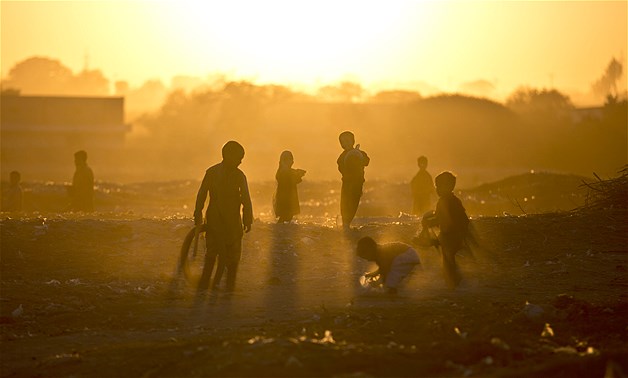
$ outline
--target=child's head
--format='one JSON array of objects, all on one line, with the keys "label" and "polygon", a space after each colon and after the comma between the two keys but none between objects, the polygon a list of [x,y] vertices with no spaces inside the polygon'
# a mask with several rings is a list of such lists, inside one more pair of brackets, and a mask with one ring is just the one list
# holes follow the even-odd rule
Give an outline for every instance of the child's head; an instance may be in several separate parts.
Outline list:
[{"label": "child's head", "polygon": [[339,136],[339,141],[343,149],[346,150],[353,148],[353,147],[355,143],[355,138],[353,133],[349,131],[343,131]]},{"label": "child's head", "polygon": [[356,251],[358,256],[366,260],[373,261],[376,259],[377,243],[370,237],[366,236],[358,240]]},{"label": "child's head", "polygon": [[236,168],[240,165],[245,154],[244,148],[238,142],[234,141],[228,141],[222,148],[222,153],[223,161],[228,167],[232,168]]},{"label": "child's head", "polygon": [[418,167],[421,169],[425,169],[427,167],[428,161],[427,157],[423,156],[420,156],[417,160]]},{"label": "child's head", "polygon": [[280,163],[279,161],[280,166],[286,167],[288,168],[292,167],[292,166],[294,162],[293,153],[292,155],[291,151],[286,150],[281,153],[280,158]]},{"label": "child's head", "polygon": [[21,174],[17,171],[14,171],[10,172],[10,184],[13,185],[18,185],[21,180]]},{"label": "child's head", "polygon": [[74,156],[75,164],[79,165],[80,164],[85,164],[87,160],[87,155],[86,151],[82,150],[75,152]]},{"label": "child's head", "polygon": [[456,176],[452,173],[448,171],[445,171],[436,176],[435,181],[436,191],[439,196],[449,193],[453,192],[456,182]]}]

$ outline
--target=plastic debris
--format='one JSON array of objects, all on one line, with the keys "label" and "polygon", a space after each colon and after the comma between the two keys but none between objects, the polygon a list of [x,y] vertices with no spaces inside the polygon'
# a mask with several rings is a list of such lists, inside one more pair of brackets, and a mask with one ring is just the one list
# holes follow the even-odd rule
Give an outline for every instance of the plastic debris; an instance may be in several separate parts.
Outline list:
[{"label": "plastic debris", "polygon": [[466,338],[468,334],[467,332],[461,332],[459,328],[458,327],[454,327],[454,331],[457,335],[463,339],[467,339]]},{"label": "plastic debris", "polygon": [[303,367],[303,365],[295,356],[291,356],[286,360],[285,365],[286,367],[299,368]]},{"label": "plastic debris", "polygon": [[492,345],[499,348],[503,350],[510,350],[510,349],[509,345],[499,338],[495,337],[493,337],[490,342],[491,342]]},{"label": "plastic debris", "polygon": [[23,313],[24,312],[22,304],[20,304],[16,309],[12,311],[11,315],[15,318],[20,317]]},{"label": "plastic debris", "polygon": [[332,336],[332,334],[330,330],[325,330],[325,332],[324,337],[319,340],[321,344],[322,343],[327,343],[334,344],[335,342],[335,341]]},{"label": "plastic debris", "polygon": [[542,307],[528,302],[527,301],[523,310],[524,315],[529,319],[537,319],[541,317],[543,315],[544,311]]},{"label": "plastic debris", "polygon": [[545,323],[544,329],[543,330],[541,334],[541,337],[552,337],[554,336],[554,332],[549,323]]}]

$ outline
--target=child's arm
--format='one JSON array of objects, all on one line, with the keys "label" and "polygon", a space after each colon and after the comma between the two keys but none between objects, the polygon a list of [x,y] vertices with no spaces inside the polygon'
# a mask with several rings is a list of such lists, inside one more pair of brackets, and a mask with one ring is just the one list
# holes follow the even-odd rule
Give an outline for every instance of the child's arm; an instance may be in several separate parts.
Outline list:
[{"label": "child's arm", "polygon": [[435,211],[428,211],[422,216],[421,223],[424,229],[425,228],[435,227],[439,226]]},{"label": "child's arm", "polygon": [[374,277],[380,274],[380,270],[378,267],[378,269],[372,272],[366,273],[363,275],[368,278],[370,277]]},{"label": "child's arm", "polygon": [[247,181],[246,176],[242,173],[242,182],[240,190],[241,196],[242,210],[244,231],[248,233],[251,229],[253,219],[252,204],[251,200]]},{"label": "child's arm", "polygon": [[210,179],[209,174],[210,173],[206,172],[198,192],[196,202],[194,213],[194,219],[197,226],[201,225],[203,221],[203,214],[202,214],[205,203],[209,191]]}]

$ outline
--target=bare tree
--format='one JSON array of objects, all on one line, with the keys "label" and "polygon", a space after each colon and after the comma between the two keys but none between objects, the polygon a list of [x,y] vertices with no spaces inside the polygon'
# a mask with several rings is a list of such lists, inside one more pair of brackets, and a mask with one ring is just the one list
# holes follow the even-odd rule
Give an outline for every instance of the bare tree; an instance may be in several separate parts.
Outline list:
[{"label": "bare tree", "polygon": [[617,97],[618,95],[618,88],[617,84],[621,78],[623,73],[623,67],[621,63],[616,59],[612,58],[607,67],[604,73],[592,86],[593,92],[597,95],[604,97],[610,96]]}]

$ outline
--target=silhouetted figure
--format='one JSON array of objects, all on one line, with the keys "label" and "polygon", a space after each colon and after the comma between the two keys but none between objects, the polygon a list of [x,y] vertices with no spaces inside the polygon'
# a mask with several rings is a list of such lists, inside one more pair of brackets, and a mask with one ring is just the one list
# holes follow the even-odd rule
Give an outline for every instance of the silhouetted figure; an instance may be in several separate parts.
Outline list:
[{"label": "silhouetted figure", "polygon": [[300,209],[297,188],[297,184],[301,182],[306,170],[292,168],[294,161],[293,154],[289,151],[283,151],[280,156],[279,166],[276,175],[277,186],[274,198],[274,208],[275,214],[278,219],[278,223],[290,222],[294,216],[300,213]]},{"label": "silhouetted figure", "polygon": [[441,246],[443,261],[443,268],[446,281],[450,288],[456,288],[460,282],[461,278],[455,260],[456,253],[465,247],[465,240],[468,235],[469,223],[469,219],[463,206],[460,200],[453,192],[456,182],[456,176],[446,170],[435,178],[436,192],[440,198],[437,203],[435,212],[424,215],[422,221],[423,231],[426,233],[429,227],[439,227],[440,231],[437,242]]},{"label": "silhouetted figure", "polygon": [[246,176],[238,167],[241,163],[245,153],[244,148],[238,143],[234,141],[228,141],[222,148],[222,162],[207,169],[197,196],[194,216],[197,227],[202,227],[203,219],[203,210],[208,194],[209,202],[205,215],[207,224],[206,239],[207,251],[202,276],[199,283],[198,290],[199,295],[208,289],[216,259],[218,259],[218,264],[211,288],[218,288],[225,268],[227,272],[226,290],[234,291],[237,271],[241,255],[243,231],[250,232],[253,219],[252,206]]},{"label": "silhouetted figure", "polygon": [[5,192],[3,198],[3,203],[2,210],[9,212],[18,212],[22,211],[23,205],[23,191],[20,183],[21,179],[21,174],[17,171],[10,172],[10,177],[9,188]]},{"label": "silhouetted figure", "polygon": [[87,154],[85,151],[82,150],[75,152],[74,157],[76,169],[73,178],[72,186],[68,188],[71,200],[71,210],[76,211],[92,212],[94,209],[94,178],[92,170],[87,164]]},{"label": "silhouetted figure", "polygon": [[354,134],[348,131],[346,131],[340,134],[339,139],[340,144],[344,151],[341,154],[337,160],[338,169],[342,175],[341,200],[340,203],[343,227],[346,231],[350,229],[350,225],[356,214],[362,193],[364,181],[364,167],[368,166],[370,159],[366,153],[360,150],[359,144],[354,148],[355,141]]},{"label": "silhouetted figure", "polygon": [[420,262],[419,256],[415,249],[405,243],[397,242],[382,244],[378,244],[370,237],[366,236],[358,240],[357,247],[357,255],[365,260],[374,262],[379,266],[377,270],[363,275],[367,278],[379,276],[377,283],[382,285],[391,294],[395,294],[400,284],[413,270]]},{"label": "silhouetted figure", "polygon": [[420,156],[417,160],[419,170],[413,178],[411,182],[411,188],[413,201],[412,214],[416,215],[420,215],[422,214],[431,208],[431,197],[434,192],[434,185],[432,177],[427,171],[426,168],[429,160],[424,156]]}]

